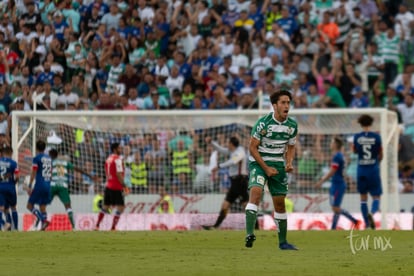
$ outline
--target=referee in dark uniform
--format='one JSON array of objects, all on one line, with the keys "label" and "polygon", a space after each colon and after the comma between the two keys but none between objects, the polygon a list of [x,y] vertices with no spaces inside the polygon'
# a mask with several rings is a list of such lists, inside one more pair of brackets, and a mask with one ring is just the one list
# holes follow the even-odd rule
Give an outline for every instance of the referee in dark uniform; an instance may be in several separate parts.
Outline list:
[{"label": "referee in dark uniform", "polygon": [[[209,230],[214,228],[218,228],[226,217],[231,205],[235,202],[236,199],[241,198],[241,202],[244,207],[248,201],[248,183],[247,160],[247,155],[245,149],[240,144],[239,138],[231,137],[228,142],[228,147],[222,147],[216,142],[212,141],[212,146],[220,153],[229,155],[229,159],[222,163],[220,163],[216,169],[223,168],[229,168],[229,174],[231,185],[229,190],[226,195],[225,200],[223,201],[219,215],[214,225],[202,225],[203,229]],[[206,137],[206,142],[208,143],[212,140]]]}]

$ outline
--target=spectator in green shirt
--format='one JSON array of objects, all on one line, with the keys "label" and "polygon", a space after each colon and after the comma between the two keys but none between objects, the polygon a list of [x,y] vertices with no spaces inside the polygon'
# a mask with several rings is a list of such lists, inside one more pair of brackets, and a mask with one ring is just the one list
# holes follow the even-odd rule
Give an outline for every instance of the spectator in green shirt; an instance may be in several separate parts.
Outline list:
[{"label": "spectator in green shirt", "polygon": [[324,80],[324,88],[326,92],[327,93],[316,102],[314,103],[314,107],[334,108],[338,107],[341,108],[345,108],[346,106],[345,102],[339,90],[334,86],[332,84],[330,80]]}]

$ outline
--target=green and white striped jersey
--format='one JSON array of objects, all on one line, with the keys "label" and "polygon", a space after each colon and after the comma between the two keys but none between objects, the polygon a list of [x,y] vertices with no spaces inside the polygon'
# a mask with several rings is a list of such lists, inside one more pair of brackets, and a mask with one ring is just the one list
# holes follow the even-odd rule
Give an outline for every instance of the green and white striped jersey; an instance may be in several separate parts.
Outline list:
[{"label": "green and white striped jersey", "polygon": [[346,14],[343,16],[339,15],[336,22],[338,26],[340,34],[337,40],[336,39],[336,43],[344,43],[348,36],[348,34],[351,28],[350,23],[351,23],[350,20],[349,16]]},{"label": "green and white striped jersey", "polygon": [[[374,64],[378,66],[384,64],[384,58],[377,52],[373,54],[371,58]],[[368,76],[379,76],[381,72],[380,71],[377,67],[373,66],[369,66],[367,70],[368,70],[367,72]],[[368,56],[365,55],[364,57],[364,61],[366,61],[368,60]]]},{"label": "green and white striped jersey", "polygon": [[61,159],[57,158],[52,161],[52,175],[51,186],[56,186],[68,188],[69,175],[69,171],[73,171],[74,167],[72,163],[64,159]]},{"label": "green and white striped jersey", "polygon": [[[274,113],[272,112],[258,120],[251,131],[251,136],[260,141],[258,150],[262,158],[265,162],[284,162],[284,155],[288,145],[295,145],[298,128],[297,122],[291,118],[287,118],[284,122],[278,122],[274,117]],[[250,156],[248,161],[255,162],[254,157]]]},{"label": "green and white striped jersey", "polygon": [[399,60],[400,44],[400,37],[396,34],[392,39],[388,38],[386,33],[384,32],[374,37],[374,40],[377,44],[382,57],[383,57],[384,64],[385,63],[389,62],[398,64]]},{"label": "green and white striped jersey", "polygon": [[121,63],[117,66],[110,66],[110,69],[108,75],[107,85],[110,93],[116,92],[115,91],[115,87],[119,80],[120,76],[124,73],[125,69],[125,65]]}]

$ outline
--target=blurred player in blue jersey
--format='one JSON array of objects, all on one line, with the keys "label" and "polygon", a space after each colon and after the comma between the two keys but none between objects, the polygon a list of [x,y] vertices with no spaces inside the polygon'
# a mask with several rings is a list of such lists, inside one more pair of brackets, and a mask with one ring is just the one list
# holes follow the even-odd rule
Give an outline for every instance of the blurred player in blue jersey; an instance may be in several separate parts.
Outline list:
[{"label": "blurred player in blue jersey", "polygon": [[11,228],[10,222],[5,222],[3,219],[3,212],[10,207],[12,210],[12,217],[14,228],[17,229],[18,227],[18,217],[16,209],[17,202],[16,185],[19,175],[18,167],[16,162],[11,159],[12,149],[8,146],[1,149],[0,168],[0,228],[6,231]]},{"label": "blurred player in blue jersey", "polygon": [[[52,163],[50,156],[44,153],[46,147],[46,143],[42,140],[36,141],[36,147],[37,155],[34,157],[32,165],[32,170],[29,183],[27,190],[29,197],[27,205],[27,209],[36,216],[37,219],[42,222],[41,230],[44,231],[50,223],[47,220],[46,205],[50,203],[51,189]],[[39,210],[34,207],[35,204],[39,205]],[[35,184],[33,187],[33,182],[35,179]]]},{"label": "blurred player in blue jersey", "polygon": [[354,225],[357,229],[359,223],[357,219],[352,216],[349,212],[345,210],[340,207],[346,190],[346,183],[344,177],[345,161],[342,149],[343,149],[343,141],[338,137],[333,137],[330,147],[333,153],[333,156],[329,172],[320,179],[316,185],[319,189],[325,181],[331,179],[331,186],[329,191],[330,199],[330,203],[334,212],[331,229],[334,230],[336,229],[339,218],[341,214],[350,220]]},{"label": "blurred player in blue jersey", "polygon": [[[357,179],[357,187],[361,200],[361,211],[367,228],[369,227],[375,230],[375,224],[373,216],[378,210],[379,212],[380,198],[382,191],[380,172],[380,162],[383,156],[382,147],[382,143],[380,135],[370,130],[374,120],[370,115],[362,115],[357,119],[363,131],[355,135],[353,143],[354,151],[358,156]],[[371,211],[369,214],[367,202],[369,192],[373,200],[372,202]]]}]

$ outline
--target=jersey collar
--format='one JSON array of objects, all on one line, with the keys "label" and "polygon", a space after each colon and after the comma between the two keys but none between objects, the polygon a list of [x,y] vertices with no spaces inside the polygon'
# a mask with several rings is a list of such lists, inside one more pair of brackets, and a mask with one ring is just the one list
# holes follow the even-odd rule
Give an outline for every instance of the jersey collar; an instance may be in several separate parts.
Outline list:
[{"label": "jersey collar", "polygon": [[279,121],[275,118],[275,114],[276,113],[272,112],[272,117],[275,122],[279,124],[281,124],[285,123],[288,119],[289,118],[285,118],[287,119],[281,122]]}]

